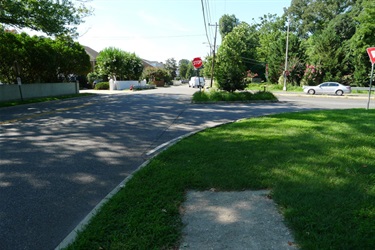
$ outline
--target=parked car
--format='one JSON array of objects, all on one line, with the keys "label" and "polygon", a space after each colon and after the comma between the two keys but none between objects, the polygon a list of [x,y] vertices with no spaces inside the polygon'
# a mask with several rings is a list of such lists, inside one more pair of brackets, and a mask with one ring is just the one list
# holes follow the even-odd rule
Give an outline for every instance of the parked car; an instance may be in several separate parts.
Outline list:
[{"label": "parked car", "polygon": [[205,81],[203,77],[191,77],[190,81],[189,82],[189,87],[194,87],[192,88],[199,87],[204,87],[205,83]]},{"label": "parked car", "polygon": [[316,86],[303,86],[303,91],[308,94],[312,95],[317,94],[328,94],[343,95],[344,93],[347,94],[351,93],[351,88],[350,86],[346,86],[336,82],[324,82]]}]

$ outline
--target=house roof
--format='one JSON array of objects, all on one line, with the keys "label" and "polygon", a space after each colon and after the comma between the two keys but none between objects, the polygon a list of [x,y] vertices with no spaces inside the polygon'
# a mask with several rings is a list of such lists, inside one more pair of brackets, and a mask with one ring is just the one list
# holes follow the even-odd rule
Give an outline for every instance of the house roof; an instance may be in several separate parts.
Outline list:
[{"label": "house roof", "polygon": [[93,49],[87,46],[83,46],[86,52],[89,56],[90,57],[90,61],[96,61],[96,59],[99,53]]}]

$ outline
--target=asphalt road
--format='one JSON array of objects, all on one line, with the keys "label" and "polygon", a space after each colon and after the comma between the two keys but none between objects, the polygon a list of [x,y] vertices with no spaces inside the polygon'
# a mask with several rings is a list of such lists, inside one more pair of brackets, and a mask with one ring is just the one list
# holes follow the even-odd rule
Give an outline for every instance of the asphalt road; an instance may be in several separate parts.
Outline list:
[{"label": "asphalt road", "polygon": [[124,179],[132,173],[138,166],[157,152],[156,148],[162,144],[187,133],[243,118],[266,115],[283,112],[331,108],[366,108],[367,99],[358,97],[308,97],[304,95],[279,94],[280,102],[276,103],[222,104],[190,104],[190,97],[195,90],[183,86],[136,92],[109,92],[105,94],[82,98],[27,105],[0,109],[0,249],[4,250],[39,249],[54,249],[99,202]]}]

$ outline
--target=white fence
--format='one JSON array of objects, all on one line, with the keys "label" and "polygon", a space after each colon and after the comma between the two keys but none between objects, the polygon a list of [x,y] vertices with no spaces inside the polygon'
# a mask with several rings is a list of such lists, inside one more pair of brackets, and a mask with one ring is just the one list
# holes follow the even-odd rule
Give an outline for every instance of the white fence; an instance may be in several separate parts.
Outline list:
[{"label": "white fence", "polygon": [[0,101],[20,100],[21,98],[26,99],[44,97],[57,96],[62,95],[79,94],[79,84],[74,82],[68,83],[51,83],[29,84],[24,84],[20,85],[12,84],[0,84]]},{"label": "white fence", "polygon": [[119,90],[130,89],[131,86],[144,86],[146,85],[146,81],[145,80],[143,81],[139,81],[141,82],[135,81],[115,81],[113,85],[114,86],[110,86],[110,90]]}]

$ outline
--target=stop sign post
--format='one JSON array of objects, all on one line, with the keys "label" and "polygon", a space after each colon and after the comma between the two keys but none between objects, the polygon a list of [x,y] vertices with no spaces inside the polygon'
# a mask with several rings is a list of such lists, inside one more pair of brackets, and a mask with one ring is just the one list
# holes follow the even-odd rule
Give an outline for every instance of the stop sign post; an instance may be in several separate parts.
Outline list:
[{"label": "stop sign post", "polygon": [[199,57],[197,57],[193,59],[192,62],[193,66],[197,71],[197,73],[199,85],[198,84],[200,91],[201,89],[201,87],[199,73],[199,69],[202,67],[203,63],[202,59]]},{"label": "stop sign post", "polygon": [[369,97],[368,95],[368,98],[367,109],[369,109],[370,100],[371,94],[372,82],[374,69],[375,59],[375,47],[369,47],[371,48],[367,48],[367,52],[369,56],[370,60],[372,64],[372,68],[370,78]]}]

